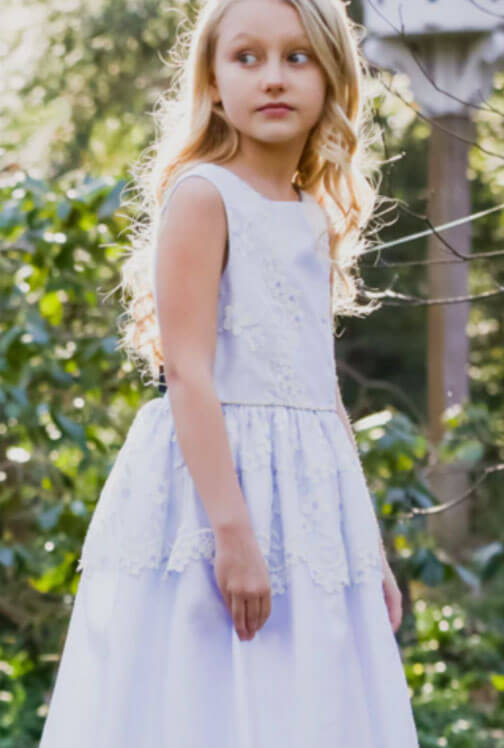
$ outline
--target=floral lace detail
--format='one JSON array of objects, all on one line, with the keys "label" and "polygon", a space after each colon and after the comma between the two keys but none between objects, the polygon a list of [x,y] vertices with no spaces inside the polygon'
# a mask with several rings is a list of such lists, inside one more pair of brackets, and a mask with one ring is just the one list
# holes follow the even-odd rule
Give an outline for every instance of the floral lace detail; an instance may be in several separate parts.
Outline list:
[{"label": "floral lace detail", "polygon": [[256,225],[257,217],[253,211],[249,213],[235,208],[228,202],[227,206],[228,216],[228,227],[230,251],[229,256],[229,262],[234,263],[235,258],[231,256],[231,251],[243,258],[251,257],[256,250],[255,241],[254,226]]},{"label": "floral lace detail", "polygon": [[234,335],[239,335],[246,331],[246,341],[251,351],[256,352],[264,342],[264,334],[258,321],[250,316],[244,309],[236,305],[226,304],[223,309],[224,315],[222,325],[218,328],[218,332],[230,331]]},{"label": "floral lace detail", "polygon": [[[334,432],[338,434],[340,445],[338,459],[335,459],[334,446],[320,426],[316,410],[312,417],[304,424],[307,432],[302,444],[294,443],[291,447],[292,453],[302,452],[303,458],[302,466],[297,462],[298,468],[297,481],[300,488],[304,493],[316,488],[319,484],[342,471],[356,471],[365,480],[361,464],[354,451],[339,415],[336,411],[327,411],[333,422],[331,426]],[[249,411],[250,425],[253,430],[254,438],[253,443],[247,449],[240,462],[240,471],[258,472],[263,469],[269,470],[272,464],[273,445],[272,427],[276,435],[284,434],[288,439],[289,431],[289,416],[286,407],[274,406],[270,417],[274,425],[264,417],[267,412],[267,406],[228,405],[223,402],[222,406],[226,415],[225,424],[232,452],[236,456],[243,448],[241,442],[241,431],[243,426],[239,416],[233,417],[237,406]]]},{"label": "floral lace detail", "polygon": [[296,401],[305,399],[307,395],[303,380],[298,375],[296,368],[293,364],[293,353],[296,347],[301,345],[300,333],[304,319],[300,290],[290,283],[272,251],[264,260],[263,266],[264,278],[277,310],[272,316],[275,322],[277,338],[279,342],[278,355],[271,360],[272,373],[275,384],[275,392],[279,398]]},{"label": "floral lace detail", "polygon": [[[281,541],[279,533],[274,531],[271,535],[256,534],[257,541],[267,565],[269,572],[272,596],[283,594],[288,590],[291,568],[302,563],[306,566],[314,583],[320,586],[329,594],[337,593],[345,586],[375,581],[377,577],[383,579],[382,561],[378,549],[363,549],[358,556],[359,563],[350,568],[341,547],[332,542],[328,541],[324,547],[325,562],[315,562],[310,556],[308,548],[304,547],[303,538],[294,538],[286,544]],[[141,563],[134,563],[134,551],[111,564],[122,568],[131,574],[138,575],[148,569],[162,569],[162,580],[166,579],[170,572],[182,573],[189,563],[207,561],[214,567],[216,548],[214,531],[209,527],[185,534],[179,534],[169,553],[168,559],[164,558],[152,551],[148,560],[143,557]],[[91,574],[111,565],[110,560],[86,562],[80,557],[77,570]]]},{"label": "floral lace detail", "polygon": [[271,361],[272,372],[275,384],[275,392],[277,396],[287,398],[292,400],[301,399],[307,395],[302,387],[293,367],[287,357]]},{"label": "floral lace detail", "polygon": [[[280,400],[300,401],[307,398],[307,393],[296,367],[293,363],[293,353],[301,344],[300,332],[302,331],[304,320],[301,291],[288,279],[276,254],[274,242],[268,242],[266,237],[265,243],[267,251],[261,259],[262,281],[267,291],[272,304],[272,310],[268,320],[270,330],[274,331],[275,337],[278,342],[274,354],[269,354],[269,364],[271,368],[271,380],[274,384],[274,393]],[[272,219],[265,215],[264,221],[267,226]],[[267,350],[264,354],[267,359]]]},{"label": "floral lace detail", "polygon": [[[346,585],[368,582],[383,573],[377,525],[371,515],[371,506],[364,504],[366,511],[358,510],[358,540],[352,528],[357,526],[347,493],[338,493],[338,480],[350,481],[341,490],[356,493],[366,491],[359,461],[353,458],[348,442],[339,440],[339,460],[334,460],[334,446],[325,438],[317,414],[290,414],[283,408],[267,409],[224,406],[227,429],[239,480],[246,496],[253,500],[254,494],[272,480],[272,500],[257,510],[255,535],[269,569],[272,595],[282,594],[288,588],[291,568],[304,563],[314,582],[331,595]],[[199,503],[192,479],[181,455],[166,408],[167,398],[158,398],[141,409],[105,485],[90,525],[77,568],[91,573],[103,568],[117,567],[135,576],[149,569],[162,570],[163,580],[171,572],[182,572],[190,562],[205,561],[213,565],[215,556],[215,536],[211,526],[194,526]],[[137,469],[150,445],[154,447],[153,464],[159,466],[142,479]],[[297,429],[293,427],[300,418],[306,432],[302,444],[295,441]],[[179,518],[168,540],[166,528],[171,511]],[[274,456],[272,427],[276,438],[285,441],[282,450]],[[339,419],[327,413],[337,435]],[[286,492],[289,484],[294,492],[291,502]],[[253,434],[248,445],[243,440],[246,432]],[[161,455],[165,455],[168,466],[160,466]],[[172,444],[171,453],[165,446],[167,441]],[[176,499],[178,503],[172,510],[171,502]]]},{"label": "floral lace detail", "polygon": [[[300,355],[307,334],[320,340],[319,349],[331,352],[332,335],[329,304],[329,272],[326,262],[320,258],[320,249],[310,245],[310,233],[303,235],[304,244],[290,254],[285,242],[285,229],[277,225],[274,205],[261,201],[251,204],[233,199],[227,194],[226,204],[228,227],[229,249],[228,261],[219,287],[217,356],[229,358],[241,373],[250,367],[250,352],[263,367],[261,378],[268,390],[263,392],[273,401],[306,403],[317,396],[318,404],[328,406],[336,401],[329,379],[312,394],[313,381],[301,374],[303,362]],[[310,311],[307,322],[307,294],[300,284],[295,271],[298,265],[309,268],[314,277],[323,278],[327,288],[327,303],[323,304],[315,296],[308,306]],[[326,356],[327,371],[334,373],[334,357]],[[227,335],[233,338],[232,349],[227,344]],[[237,379],[230,370],[227,377]],[[223,386],[222,393],[225,397],[227,387]]]},{"label": "floral lace detail", "polygon": [[267,255],[263,260],[262,265],[264,269],[264,278],[273,299],[280,313],[280,318],[283,316],[292,326],[296,330],[300,329],[304,318],[304,314],[301,302],[302,295],[299,289],[292,286],[287,279],[285,272],[282,271],[276,259],[273,255]]},{"label": "floral lace detail", "polygon": [[[327,538],[325,548],[326,556],[325,563],[315,563],[309,558],[309,553],[297,537],[286,543],[282,542],[279,532],[273,532],[270,536],[262,535],[256,536],[260,548],[269,569],[272,595],[282,594],[287,590],[289,579],[289,571],[292,567],[302,563],[306,565],[314,582],[328,593],[335,593],[348,584],[366,583],[375,579],[377,574],[383,576],[381,559],[378,550],[363,549],[359,556],[360,562],[351,575],[347,561],[341,548]],[[204,528],[198,532],[180,538],[173,549],[170,561],[164,568],[163,578],[172,570],[182,572],[190,562],[205,559],[213,565],[215,558],[215,537],[212,528]]]}]

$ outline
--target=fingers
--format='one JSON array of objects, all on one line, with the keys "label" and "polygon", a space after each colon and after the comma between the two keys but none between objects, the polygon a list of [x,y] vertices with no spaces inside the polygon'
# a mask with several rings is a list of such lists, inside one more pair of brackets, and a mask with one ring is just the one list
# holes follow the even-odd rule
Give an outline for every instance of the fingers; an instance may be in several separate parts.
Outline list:
[{"label": "fingers", "polygon": [[249,634],[253,636],[259,628],[260,606],[261,608],[260,598],[256,597],[251,597],[245,600],[246,620],[246,626]]},{"label": "fingers", "polygon": [[397,630],[401,624],[402,620],[402,615],[403,615],[401,599],[399,599],[396,604],[394,616],[395,624],[395,629],[393,630]]},{"label": "fingers", "polygon": [[245,616],[245,600],[243,596],[238,594],[232,594],[231,613],[236,631],[240,639],[248,639],[249,635],[246,627]]},{"label": "fingers", "polygon": [[266,594],[261,596],[260,614],[259,627],[260,629],[265,624],[269,617],[271,613],[271,593],[267,592]]},{"label": "fingers", "polygon": [[271,604],[270,593],[263,595],[248,596],[237,594],[230,594],[230,605],[228,604],[237,634],[241,640],[250,640],[255,634],[264,624],[270,615],[271,609]]},{"label": "fingers", "polygon": [[384,596],[389,618],[394,632],[396,632],[401,624],[403,611],[402,610],[402,594],[396,585],[391,589],[389,585],[383,585]]}]

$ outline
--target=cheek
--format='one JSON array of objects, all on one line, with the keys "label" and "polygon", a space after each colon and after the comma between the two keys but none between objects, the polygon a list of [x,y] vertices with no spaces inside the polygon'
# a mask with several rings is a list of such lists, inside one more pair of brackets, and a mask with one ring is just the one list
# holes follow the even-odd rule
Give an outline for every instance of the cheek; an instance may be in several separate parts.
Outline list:
[{"label": "cheek", "polygon": [[235,112],[238,114],[245,109],[248,112],[253,104],[250,93],[253,86],[250,78],[234,71],[229,71],[226,75],[222,77],[220,85],[221,94],[225,100],[227,108],[230,112]]},{"label": "cheek", "polygon": [[305,89],[307,93],[305,101],[308,107],[312,110],[317,110],[317,113],[323,109],[326,95],[326,84],[324,79],[319,75],[317,74],[309,77],[311,78],[306,81],[306,85]]},{"label": "cheek", "polygon": [[315,71],[311,76],[307,88],[310,93],[310,97],[315,101],[323,102],[325,98],[327,85],[325,78],[320,71]]}]

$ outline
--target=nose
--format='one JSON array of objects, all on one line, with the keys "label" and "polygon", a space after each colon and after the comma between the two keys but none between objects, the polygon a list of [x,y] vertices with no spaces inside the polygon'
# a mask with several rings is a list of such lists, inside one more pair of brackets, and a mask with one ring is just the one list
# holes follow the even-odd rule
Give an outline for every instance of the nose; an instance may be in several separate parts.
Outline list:
[{"label": "nose", "polygon": [[275,58],[271,58],[266,63],[264,68],[263,83],[268,88],[272,88],[283,87],[284,85],[285,72],[282,63],[282,61]]}]

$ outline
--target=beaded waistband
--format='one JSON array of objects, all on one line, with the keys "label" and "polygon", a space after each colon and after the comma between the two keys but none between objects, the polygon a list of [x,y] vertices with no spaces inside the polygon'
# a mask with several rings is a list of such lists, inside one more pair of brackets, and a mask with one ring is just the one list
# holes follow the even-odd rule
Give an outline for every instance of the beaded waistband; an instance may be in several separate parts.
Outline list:
[{"label": "beaded waistband", "polygon": [[[276,402],[258,402],[241,400],[237,401],[227,400],[219,400],[222,406],[232,405],[233,406],[258,407],[282,407],[295,409],[312,411],[317,412],[317,411],[338,412],[338,409],[334,406],[321,406],[312,404],[296,403],[292,403],[280,401]],[[169,400],[167,392],[161,399],[169,406]]]},{"label": "beaded waistband", "polygon": [[322,406],[310,404],[298,403],[290,403],[281,401],[275,402],[262,402],[242,401],[221,400],[221,405],[238,405],[262,407],[282,407],[295,408],[304,410],[323,411],[330,411],[337,412],[337,408],[334,406]]},{"label": "beaded waistband", "polygon": [[[241,400],[237,401],[229,400],[221,400],[221,405],[237,405],[263,407],[283,407],[294,408],[304,410],[321,411],[338,412],[337,406],[325,406],[315,405],[312,403],[305,403],[271,402],[257,402]],[[163,372],[161,367],[158,390],[163,394],[163,398],[168,399],[167,389]]]}]

